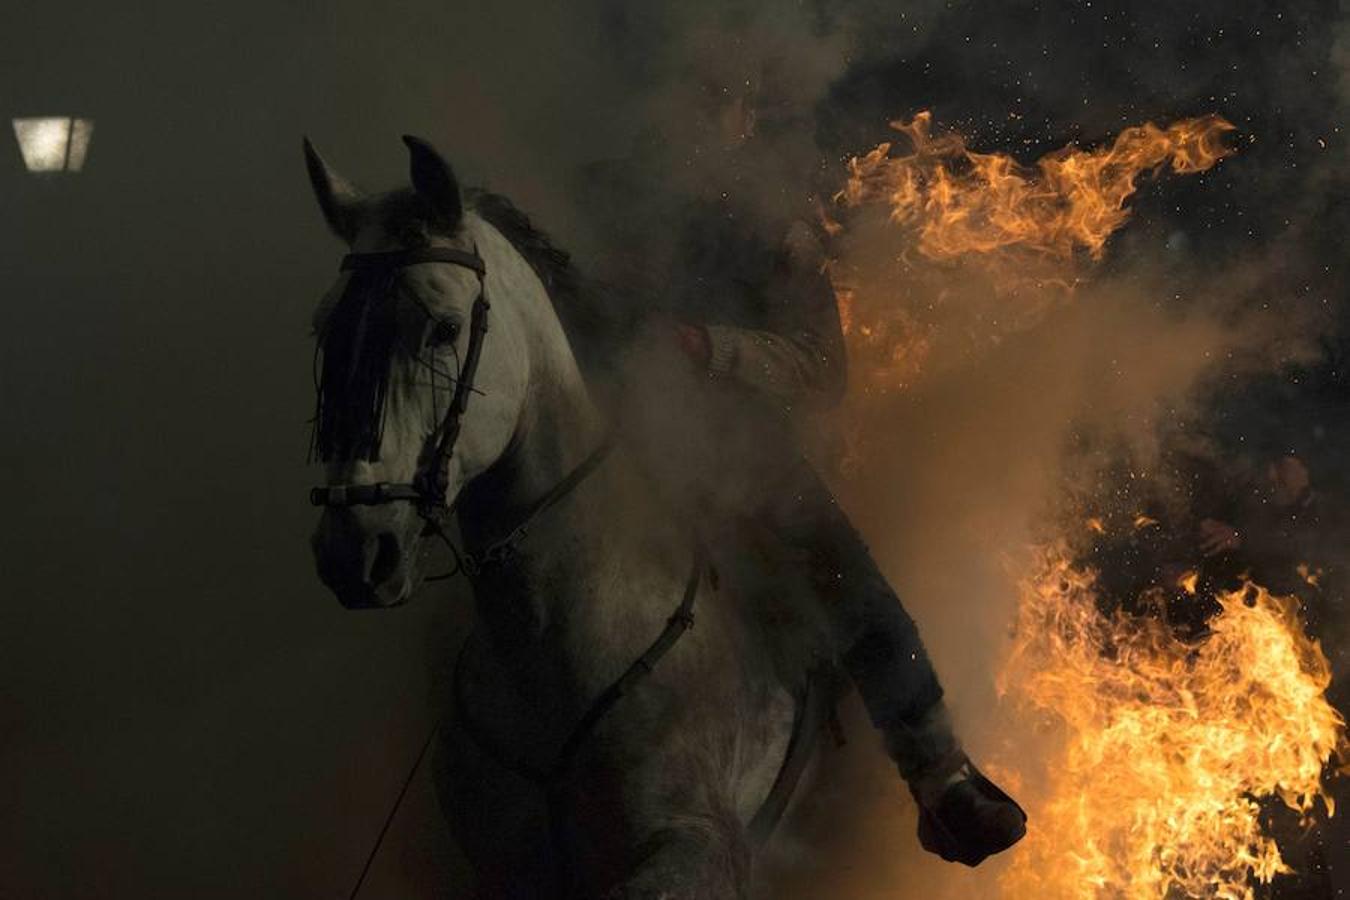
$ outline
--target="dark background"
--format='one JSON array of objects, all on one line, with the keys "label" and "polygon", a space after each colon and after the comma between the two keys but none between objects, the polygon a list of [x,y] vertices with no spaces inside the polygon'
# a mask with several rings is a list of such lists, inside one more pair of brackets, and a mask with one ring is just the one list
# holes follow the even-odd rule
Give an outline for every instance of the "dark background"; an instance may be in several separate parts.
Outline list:
[{"label": "dark background", "polygon": [[[2,145],[0,354],[5,509],[0,672],[0,897],[344,896],[427,726],[426,648],[449,609],[428,604],[387,615],[355,616],[341,610],[313,576],[306,539],[316,514],[308,507],[309,311],[334,274],[340,249],[323,229],[301,165],[300,135],[308,131],[353,170],[394,181],[403,162],[399,133],[419,130],[445,144],[459,122],[467,130],[510,89],[474,35],[514,29],[506,19],[469,21],[454,9],[377,13],[372,6],[250,4],[69,7],[11,3],[0,16],[6,47],[0,66],[5,116],[76,113],[96,120],[90,158],[78,177],[39,179],[26,175],[9,132]],[[397,847],[381,864],[400,866]]]},{"label": "dark background", "polygon": [[[883,122],[929,105],[978,144],[1032,157],[1072,139],[1097,140],[1140,120],[1220,111],[1257,139],[1207,184],[1143,195],[1141,230],[1184,229],[1197,258],[1274,258],[1267,277],[1298,302],[1320,304],[1333,351],[1343,288],[1345,11],[1334,3],[1210,5],[1097,3],[751,4],[742,19],[703,3],[639,13],[622,4],[269,3],[248,0],[226,4],[9,4],[0,11],[0,110],[5,116],[75,114],[97,122],[84,173],[52,178],[29,177],[7,132],[0,155],[0,401],[4,526],[0,547],[0,897],[332,896],[345,893],[425,732],[464,596],[380,614],[344,613],[316,581],[309,563],[306,446],[311,401],[308,313],[332,277],[341,248],[323,230],[299,161],[302,132],[357,182],[386,186],[402,178],[404,131],[432,138],[470,180],[505,190],[567,242],[585,226],[562,186],[580,162],[623,153],[633,135],[652,126],[679,132],[680,88],[705,61],[707,31],[764,43],[764,54],[815,53],[846,25],[865,37],[827,64],[793,101],[812,106],[826,161],[884,138]],[[372,881],[373,896],[439,882],[452,897],[459,867],[423,783],[414,793]],[[1321,378],[1339,390],[1333,365]]]}]

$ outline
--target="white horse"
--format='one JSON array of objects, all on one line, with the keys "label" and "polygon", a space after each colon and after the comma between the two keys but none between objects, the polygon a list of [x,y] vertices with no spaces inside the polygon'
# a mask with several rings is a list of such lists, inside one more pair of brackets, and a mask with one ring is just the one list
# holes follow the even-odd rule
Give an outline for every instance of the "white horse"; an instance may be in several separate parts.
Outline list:
[{"label": "white horse", "polygon": [[[329,487],[315,492],[326,507],[312,540],[320,576],[347,606],[392,606],[406,601],[424,585],[424,558],[439,531],[438,500],[454,504],[475,599],[475,628],[457,664],[457,702],[443,735],[437,770],[443,808],[488,897],[722,898],[744,896],[763,826],[781,810],[782,767],[803,708],[809,653],[788,665],[770,643],[734,573],[703,565],[686,519],[674,515],[633,448],[621,439],[606,456],[607,422],[590,395],[545,283],[550,249],[537,232],[493,226],[484,195],[462,194],[451,168],[424,142],[407,137],[413,189],[368,197],[339,176],[305,143],[310,174],[328,225],[358,255],[315,316],[326,366],[319,428]],[[475,303],[490,300],[490,327],[475,339]],[[341,369],[345,363],[382,382],[368,391]],[[357,297],[355,278],[380,296]],[[772,792],[774,807],[751,824]],[[689,601],[698,622],[686,630]]]}]

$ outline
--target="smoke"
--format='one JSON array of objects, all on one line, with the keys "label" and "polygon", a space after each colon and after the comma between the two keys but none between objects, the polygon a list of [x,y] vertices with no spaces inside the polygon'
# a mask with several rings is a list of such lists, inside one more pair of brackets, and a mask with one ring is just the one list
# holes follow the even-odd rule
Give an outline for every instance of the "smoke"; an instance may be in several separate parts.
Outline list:
[{"label": "smoke", "polygon": [[[1237,155],[1208,176],[1145,181],[1130,223],[1109,243],[1105,259],[1074,292],[1034,289],[1003,296],[970,270],[918,262],[905,237],[862,225],[835,246],[846,259],[866,265],[907,257],[881,297],[924,325],[926,344],[902,391],[857,397],[869,373],[855,368],[850,418],[863,459],[836,487],[921,625],[974,755],[1016,759],[1018,737],[994,729],[992,675],[1004,646],[1021,554],[1073,490],[1111,490],[1080,456],[1085,443],[1107,444],[1140,480],[1167,483],[1179,444],[1215,468],[1252,467],[1295,434],[1323,434],[1305,453],[1324,476],[1334,466],[1325,413],[1343,378],[1338,361],[1345,273],[1333,239],[1346,225],[1343,115],[1346,79],[1344,11],[1326,3],[1159,12],[1139,4],[1104,10],[1013,3],[997,10],[955,3],[897,11],[867,4],[825,4],[775,17],[764,4],[727,16],[693,7],[678,21],[624,19],[614,31],[633,52],[643,141],[656,134],[658,151],[640,158],[656,209],[706,193],[739,192],[770,227],[782,214],[785,183],[821,204],[842,181],[841,159],[888,137],[883,123],[931,107],[940,123],[963,131],[973,149],[1011,151],[1026,163],[1059,146],[1105,142],[1124,125],[1216,112],[1238,123]],[[977,874],[955,873],[916,854],[884,850],[913,845],[907,801],[854,715],[855,750],[844,753],[834,788],[789,838],[788,881],[803,897],[844,890],[866,895],[909,883],[952,896],[989,895],[997,865]],[[717,116],[758,104],[792,129],[763,128],[744,145],[720,146]],[[672,218],[654,214],[634,227],[669,234]],[[801,76],[765,95],[787,59]],[[841,450],[827,441],[821,464],[830,467]],[[1291,394],[1324,398],[1290,405]],[[603,219],[612,209],[579,211]]]},{"label": "smoke", "polygon": [[[1036,757],[1036,740],[1000,711],[992,680],[1003,657],[1027,550],[1060,524],[1049,519],[1079,485],[1071,449],[1089,434],[1127,445],[1141,478],[1160,470],[1160,426],[1174,417],[1192,419],[1202,411],[1195,389],[1213,376],[1216,360],[1234,360],[1224,377],[1266,371],[1276,356],[1265,341],[1273,325],[1267,318],[1225,324],[1203,310],[1183,314],[1141,302],[1140,284],[1103,283],[1083,292],[1035,328],[1015,335],[923,384],[917,395],[870,412],[861,440],[867,461],[856,473],[837,482],[843,500],[921,627],[972,756],[1013,772]],[[803,898],[839,886],[840,871],[851,870],[845,888],[864,897],[887,886],[921,883],[940,896],[994,896],[998,863],[974,873],[957,872],[915,850],[907,796],[882,759],[851,748],[837,765],[857,765],[855,792],[837,796],[826,817],[837,824],[821,848],[829,873],[801,890]],[[862,716],[850,720],[854,744],[876,753]],[[879,853],[877,833],[910,852]],[[1087,486],[1088,492],[1109,504],[1100,484]]]}]

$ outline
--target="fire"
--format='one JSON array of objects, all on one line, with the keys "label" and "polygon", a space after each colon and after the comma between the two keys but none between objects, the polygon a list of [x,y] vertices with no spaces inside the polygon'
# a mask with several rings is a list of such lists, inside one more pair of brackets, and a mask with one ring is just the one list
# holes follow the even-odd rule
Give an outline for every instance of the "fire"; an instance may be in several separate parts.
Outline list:
[{"label": "fire", "polygon": [[1187,571],[1180,576],[1177,581],[1177,586],[1184,590],[1188,595],[1194,595],[1197,593],[1199,578],[1199,572],[1193,569]]},{"label": "fire", "polygon": [[1212,620],[1208,636],[1198,643],[1182,643],[1157,619],[1102,614],[1093,573],[1074,566],[1064,545],[1042,550],[1031,575],[1023,581],[1013,650],[999,678],[999,688],[1013,708],[1048,729],[1056,748],[1044,762],[1043,788],[1029,794],[1031,831],[1000,880],[1004,898],[1069,899],[1253,898],[1252,881],[1267,882],[1288,869],[1273,839],[1262,832],[1257,798],[1274,797],[1306,817],[1319,801],[1331,806],[1322,782],[1323,768],[1344,745],[1344,723],[1324,697],[1331,671],[1319,645],[1304,636],[1294,598],[1278,597],[1255,585],[1216,597],[1223,611]]},{"label": "fire", "polygon": [[881,200],[889,205],[891,220],[916,230],[920,253],[937,260],[1016,247],[1067,260],[1080,247],[1099,260],[1108,238],[1128,219],[1127,200],[1136,192],[1139,175],[1168,166],[1178,175],[1204,171],[1232,152],[1221,140],[1235,126],[1217,115],[1182,120],[1164,128],[1149,123],[1123,130],[1109,146],[1088,150],[1064,148],[1040,158],[1034,170],[1022,166],[1006,154],[973,152],[960,134],[931,135],[932,114],[924,110],[908,122],[892,122],[892,128],[907,137],[913,152],[892,158],[889,142],[849,162],[849,180],[837,198],[851,207]]},{"label": "fire", "polygon": [[[909,145],[907,154],[888,142],[847,162],[847,178],[832,207],[818,209],[823,228],[836,237],[841,256],[829,266],[859,390],[867,394],[883,394],[911,387],[933,367],[936,355],[946,359],[998,344],[1006,334],[1029,327],[1085,279],[1088,269],[1103,257],[1108,240],[1130,217],[1129,203],[1143,175],[1165,169],[1180,174],[1204,172],[1233,152],[1222,139],[1234,126],[1215,114],[1161,126],[1146,124],[1126,129],[1105,146],[1089,149],[1066,146],[1025,167],[1007,154],[974,152],[958,133],[933,134],[932,113],[922,112],[909,121],[891,123]],[[842,213],[858,208],[885,210],[890,223]]]},{"label": "fire", "polygon": [[1296,568],[1297,573],[1307,584],[1314,588],[1319,588],[1321,579],[1324,573],[1321,568],[1314,569],[1306,563],[1299,563]]},{"label": "fire", "polygon": [[[1325,698],[1331,671],[1319,645],[1304,635],[1296,598],[1275,596],[1257,585],[1212,596],[1198,569],[1187,570],[1143,597],[1219,606],[1202,638],[1181,640],[1161,618],[1104,613],[1095,573],[1074,564],[1067,543],[1042,548],[1021,587],[1012,649],[997,681],[1006,709],[1021,730],[1011,755],[990,771],[1028,806],[1030,832],[999,877],[1001,895],[1012,900],[1179,900],[1183,898],[1253,898],[1255,886],[1290,870],[1273,838],[1262,830],[1262,799],[1280,802],[1308,820],[1320,805],[1333,812],[1322,778],[1335,757],[1345,755],[1345,723]],[[892,125],[908,146],[886,143],[848,163],[848,181],[836,197],[837,220],[821,214],[842,251],[829,268],[856,373],[849,458],[858,457],[860,423],[869,421],[871,397],[904,387],[980,340],[989,345],[1036,320],[1080,283],[1130,216],[1129,204],[1145,174],[1205,172],[1233,152],[1223,141],[1234,126],[1217,115],[1132,127],[1098,148],[1064,147],[1025,167],[1006,154],[973,152],[959,133],[933,134],[931,113]],[[1093,517],[1071,528],[1077,535],[1106,533],[1105,520]],[[1162,527],[1142,512],[1125,519],[1137,531]],[[886,218],[843,215],[844,209],[881,210]],[[1319,573],[1307,567],[1302,577],[1315,588]]]}]

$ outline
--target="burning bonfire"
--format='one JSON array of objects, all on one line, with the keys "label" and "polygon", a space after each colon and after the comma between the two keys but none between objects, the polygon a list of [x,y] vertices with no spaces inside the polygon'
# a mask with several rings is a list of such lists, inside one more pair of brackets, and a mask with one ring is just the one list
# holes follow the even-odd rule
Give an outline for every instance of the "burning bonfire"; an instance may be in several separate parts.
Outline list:
[{"label": "burning bonfire", "polygon": [[1210,620],[1208,634],[1193,643],[1180,640],[1160,618],[1103,612],[1093,573],[1074,565],[1064,545],[1041,550],[1032,573],[1022,583],[1013,651],[999,678],[999,690],[1018,712],[1037,723],[1056,751],[1046,760],[1030,835],[1000,880],[1007,898],[1251,898],[1253,881],[1267,883],[1288,869],[1273,838],[1263,832],[1260,798],[1274,798],[1307,819],[1319,803],[1334,812],[1322,780],[1323,770],[1344,742],[1344,723],[1325,698],[1331,672],[1319,645],[1304,635],[1296,598],[1274,596],[1256,584],[1215,596],[1223,611]]},{"label": "burning bonfire", "polygon": [[[1064,542],[1041,548],[1021,583],[1013,646],[997,682],[1014,732],[1035,737],[1012,751],[997,773],[1028,806],[1031,830],[999,878],[1002,897],[1020,900],[1179,900],[1183,898],[1252,898],[1257,886],[1291,870],[1268,828],[1270,810],[1281,805],[1306,823],[1335,811],[1323,775],[1345,747],[1345,723],[1325,697],[1331,670],[1320,646],[1305,635],[1297,598],[1277,596],[1250,582],[1235,590],[1209,589],[1193,571],[1157,591],[1197,605],[1204,628],[1184,634],[1135,598],[1106,597],[1095,574]],[[1027,168],[1004,154],[973,152],[959,134],[933,135],[931,115],[891,124],[906,139],[908,153],[886,143],[848,163],[848,181],[836,198],[841,221],[825,217],[841,248],[831,270],[858,383],[845,423],[854,448],[883,397],[915,384],[937,342],[974,331],[973,318],[941,309],[981,303],[978,325],[1019,319],[1028,328],[1046,307],[1071,295],[1127,219],[1141,176],[1167,169],[1176,174],[1204,173],[1232,152],[1222,140],[1234,127],[1218,115],[1130,128],[1099,149],[1062,148]],[[1091,519],[1089,531],[1105,535],[1103,519]],[[1134,528],[1159,524],[1141,516]]]}]

